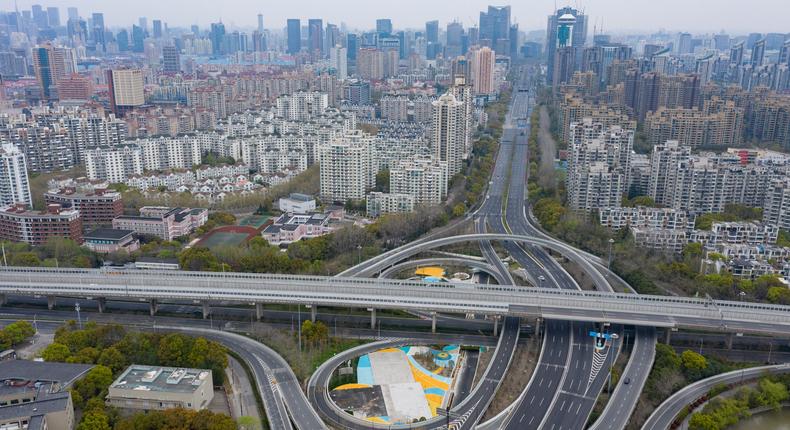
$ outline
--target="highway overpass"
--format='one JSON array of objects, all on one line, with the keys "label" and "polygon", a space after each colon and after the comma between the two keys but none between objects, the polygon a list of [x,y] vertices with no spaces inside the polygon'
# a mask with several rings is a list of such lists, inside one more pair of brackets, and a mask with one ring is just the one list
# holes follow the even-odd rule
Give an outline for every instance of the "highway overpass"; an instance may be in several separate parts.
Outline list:
[{"label": "highway overpass", "polygon": [[275,303],[378,309],[406,309],[441,312],[537,317],[581,321],[601,321],[642,326],[683,327],[738,332],[757,332],[790,336],[790,306],[675,297],[523,287],[504,285],[487,285],[338,277],[206,272],[3,267],[0,273],[0,303],[9,295],[42,296],[54,300],[58,297],[84,298],[98,301],[113,300],[151,301],[188,300],[203,304],[206,317],[211,303],[223,302],[255,305]]}]

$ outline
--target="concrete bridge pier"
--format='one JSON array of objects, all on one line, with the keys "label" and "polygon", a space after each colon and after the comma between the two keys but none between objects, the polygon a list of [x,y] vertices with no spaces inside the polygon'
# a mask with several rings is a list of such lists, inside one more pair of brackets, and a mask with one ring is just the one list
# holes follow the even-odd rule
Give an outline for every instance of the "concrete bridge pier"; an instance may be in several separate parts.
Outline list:
[{"label": "concrete bridge pier", "polygon": [[263,319],[263,304],[261,303],[255,303],[256,320],[259,321]]},{"label": "concrete bridge pier", "polygon": [[670,327],[666,327],[668,328],[665,328],[665,334],[664,332],[665,337],[664,342],[665,344],[669,345],[671,340],[671,331],[672,331]]},{"label": "concrete bridge pier", "polygon": [[149,302],[149,312],[151,317],[155,316],[158,310],[158,304],[156,299],[150,299]]},{"label": "concrete bridge pier", "polygon": [[5,294],[0,294],[0,306],[5,306],[7,303],[7,295]]},{"label": "concrete bridge pier", "polygon": [[370,308],[368,309],[371,313],[371,329],[375,329],[376,325],[376,309],[374,308]]},{"label": "concrete bridge pier", "polygon": [[99,313],[104,313],[106,309],[106,298],[100,297],[101,298],[97,298],[97,302],[98,308]]},{"label": "concrete bridge pier", "polygon": [[493,332],[494,336],[498,336],[498,326],[499,316],[494,316],[494,328]]},{"label": "concrete bridge pier", "polygon": [[726,342],[726,348],[729,350],[731,350],[733,346],[734,333],[730,333],[727,335]]},{"label": "concrete bridge pier", "polygon": [[540,334],[541,326],[541,322],[542,322],[540,317],[536,318],[534,333],[535,337],[538,338]]},{"label": "concrete bridge pier", "polygon": [[47,304],[48,310],[53,310],[56,305],[56,297],[54,296],[47,296]]},{"label": "concrete bridge pier", "polygon": [[431,329],[432,333],[436,333],[437,325],[437,316],[436,312],[432,312],[431,314],[432,318],[432,325]]},{"label": "concrete bridge pier", "polygon": [[211,312],[210,303],[207,301],[203,301],[202,304],[202,313],[203,319],[208,319],[211,314]]},{"label": "concrete bridge pier", "polygon": [[316,322],[317,314],[317,305],[308,305],[308,306],[310,309],[311,318],[311,322],[315,323]]}]

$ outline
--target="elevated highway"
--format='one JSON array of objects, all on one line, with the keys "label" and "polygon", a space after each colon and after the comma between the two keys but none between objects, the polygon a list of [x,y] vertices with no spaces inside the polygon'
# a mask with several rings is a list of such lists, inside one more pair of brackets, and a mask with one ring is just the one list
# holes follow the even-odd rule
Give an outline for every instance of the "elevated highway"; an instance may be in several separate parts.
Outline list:
[{"label": "elevated highway", "polygon": [[641,326],[684,327],[733,332],[757,332],[790,336],[790,306],[676,297],[522,287],[503,285],[485,285],[336,277],[204,272],[42,268],[6,267],[0,270],[0,294],[54,297],[75,297],[98,300],[114,299],[131,300],[190,300],[204,304],[204,311],[213,302],[228,302],[253,305],[267,303],[276,303],[381,309],[410,309],[439,312],[540,317],[550,319],[619,323]]}]

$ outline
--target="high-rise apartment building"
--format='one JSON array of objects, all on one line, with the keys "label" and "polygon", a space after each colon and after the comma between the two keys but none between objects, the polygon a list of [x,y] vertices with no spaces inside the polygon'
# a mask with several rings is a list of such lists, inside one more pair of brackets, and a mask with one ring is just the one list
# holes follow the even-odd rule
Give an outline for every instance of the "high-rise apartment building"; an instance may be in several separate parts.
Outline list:
[{"label": "high-rise apartment building", "polygon": [[566,178],[569,207],[574,210],[587,211],[610,207],[619,207],[628,182],[631,152],[633,147],[634,130],[628,130],[616,125],[607,127],[588,118],[571,125],[571,139],[569,143],[568,173]]},{"label": "high-rise apartment building", "polygon": [[25,156],[15,145],[8,143],[0,145],[0,207],[21,203],[27,205],[31,205],[32,201],[27,170],[27,166]]},{"label": "high-rise apartment building", "polygon": [[717,110],[705,112],[697,109],[671,108],[660,108],[656,111],[648,114],[645,123],[644,129],[651,146],[660,145],[669,140],[679,141],[681,145],[694,147],[719,145],[723,147],[736,147],[742,144],[744,114],[743,109],[736,107],[733,102],[727,102]]},{"label": "high-rise apartment building", "polygon": [[344,202],[350,200],[361,200],[365,198],[365,194],[368,189],[375,185],[375,173],[371,173],[371,146],[373,138],[358,130],[350,132],[331,141],[321,149],[320,164],[320,195],[322,200],[329,202]]},{"label": "high-rise apartment building", "polygon": [[492,94],[496,92],[494,79],[495,69],[495,52],[486,46],[476,50],[472,54],[472,62],[471,66],[472,72],[473,87],[475,94]]},{"label": "high-rise apartment building", "polygon": [[110,97],[110,103],[114,113],[118,116],[123,116],[124,113],[135,107],[141,106],[145,103],[144,88],[144,81],[142,71],[138,69],[117,69],[117,70],[107,70],[107,79]]},{"label": "high-rise apartment building", "polygon": [[406,194],[414,196],[416,205],[435,205],[440,204],[447,194],[448,176],[448,163],[431,158],[419,158],[395,164],[390,170],[390,192],[398,194]]},{"label": "high-rise apartment building", "polygon": [[330,63],[333,68],[334,68],[336,77],[340,81],[347,79],[348,75],[348,68],[347,63],[348,59],[347,48],[343,47],[339,45],[335,45],[329,49]]},{"label": "high-rise apartment building", "polygon": [[403,122],[408,121],[408,112],[409,100],[407,96],[401,95],[386,95],[381,98],[380,103],[381,118],[388,121]]},{"label": "high-rise apartment building", "polygon": [[648,181],[647,193],[658,205],[665,206],[671,205],[674,200],[675,188],[675,176],[681,162],[685,162],[691,157],[691,148],[687,146],[681,146],[678,141],[666,141],[665,143],[659,144],[654,146],[650,160],[650,173]]},{"label": "high-rise apartment building", "polygon": [[356,70],[357,74],[364,79],[373,80],[382,80],[385,76],[385,59],[384,52],[375,48],[362,48],[357,51]]},{"label": "high-rise apartment building", "polygon": [[466,129],[465,106],[463,102],[458,101],[452,93],[448,92],[433,102],[433,118],[431,143],[436,159],[447,163],[449,176],[452,177],[461,171],[465,151]]}]

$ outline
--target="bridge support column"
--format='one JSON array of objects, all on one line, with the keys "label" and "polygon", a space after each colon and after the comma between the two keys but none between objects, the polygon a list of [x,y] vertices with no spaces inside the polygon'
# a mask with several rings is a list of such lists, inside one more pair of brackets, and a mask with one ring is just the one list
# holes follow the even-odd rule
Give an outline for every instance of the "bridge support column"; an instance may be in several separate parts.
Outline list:
[{"label": "bridge support column", "polygon": [[534,332],[535,337],[537,338],[540,336],[541,324],[541,319],[539,316],[536,320]]},{"label": "bridge support column", "polygon": [[497,336],[498,334],[498,326],[499,316],[494,316],[494,336]]},{"label": "bridge support column", "polygon": [[315,305],[310,305],[311,319],[311,320],[314,324],[316,322],[317,314],[317,306]]},{"label": "bridge support column", "polygon": [[436,312],[432,312],[431,314],[432,318],[432,325],[431,329],[432,333],[436,333],[437,323],[437,316]]},{"label": "bridge support column", "polygon": [[375,329],[376,325],[376,311],[375,307],[370,309],[371,313],[371,329]]},{"label": "bridge support column", "polygon": [[7,295],[5,294],[0,294],[0,306],[5,306],[7,303]]},{"label": "bridge support column", "polygon": [[211,310],[210,305],[208,301],[203,301],[202,304],[202,311],[203,319],[208,319],[211,314]]},{"label": "bridge support column", "polygon": [[48,296],[47,299],[47,306],[49,310],[53,310],[56,305],[56,297],[54,296]]},{"label": "bridge support column", "polygon": [[149,304],[149,312],[151,317],[155,316],[158,310],[158,304],[156,300],[157,299],[150,299]]},{"label": "bridge support column", "polygon": [[99,313],[104,313],[106,309],[106,300],[107,299],[99,297],[101,298],[97,298],[97,302],[98,308]]},{"label": "bridge support column", "polygon": [[665,338],[664,340],[665,344],[669,345],[671,340],[671,328],[667,327],[665,330]]},{"label": "bridge support column", "polygon": [[727,335],[726,342],[726,348],[729,350],[731,350],[733,346],[734,333],[730,333]]},{"label": "bridge support column", "polygon": [[256,319],[257,320],[259,321],[263,319],[263,304],[261,303],[255,303]]}]

